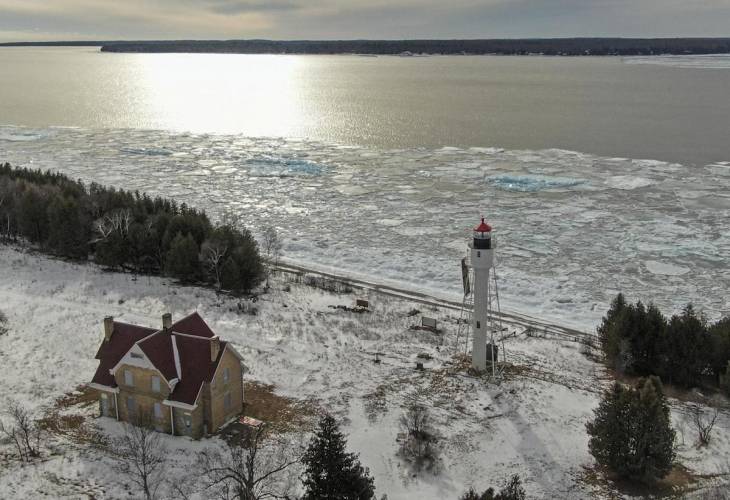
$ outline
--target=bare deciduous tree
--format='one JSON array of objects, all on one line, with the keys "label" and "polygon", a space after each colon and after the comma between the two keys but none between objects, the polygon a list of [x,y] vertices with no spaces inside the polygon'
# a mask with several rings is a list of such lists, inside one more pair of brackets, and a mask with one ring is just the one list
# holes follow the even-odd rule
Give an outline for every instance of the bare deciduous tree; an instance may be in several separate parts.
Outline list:
[{"label": "bare deciduous tree", "polygon": [[10,399],[6,405],[6,409],[4,412],[10,423],[3,422],[0,418],[0,433],[6,436],[15,446],[20,460],[28,462],[40,455],[40,443],[42,431],[39,425],[32,417],[26,408],[16,401]]},{"label": "bare deciduous tree", "polygon": [[128,233],[132,220],[131,212],[127,209],[123,210],[120,210],[111,214],[107,214],[96,221],[94,225],[97,232],[98,232],[102,239],[108,238],[113,232],[117,232],[121,235],[125,235]]},{"label": "bare deciduous tree", "polygon": [[124,424],[124,434],[119,438],[113,439],[113,455],[117,462],[117,469],[126,476],[141,489],[146,500],[151,500],[156,497],[157,492],[164,479],[164,473],[167,462],[167,449],[163,441],[163,435],[155,431],[151,424],[151,420],[147,415],[141,414],[137,420],[137,425]]},{"label": "bare deciduous tree", "polygon": [[276,229],[272,226],[268,226],[264,228],[262,235],[264,252],[268,263],[266,274],[266,288],[269,288],[269,278],[272,266],[277,266],[283,244]]},{"label": "bare deciduous tree", "polygon": [[697,429],[699,438],[699,442],[701,446],[709,445],[712,430],[717,419],[719,412],[717,408],[714,408],[711,414],[706,417],[705,412],[700,405],[694,405],[692,409],[693,420]]},{"label": "bare deciduous tree", "polygon": [[208,271],[215,280],[217,290],[220,291],[221,287],[221,272],[228,248],[224,243],[214,240],[206,240],[201,247],[201,259]]},{"label": "bare deciduous tree", "polygon": [[294,465],[300,462],[301,450],[293,447],[282,438],[270,434],[264,426],[251,430],[243,436],[228,442],[224,450],[209,448],[200,453],[198,462],[205,488],[216,492],[221,499],[253,500],[280,499],[288,498],[288,492],[296,481],[298,475]]},{"label": "bare deciduous tree", "polygon": [[434,445],[437,440],[437,436],[432,424],[430,414],[428,410],[425,406],[418,404],[412,404],[407,409],[405,413],[401,416],[400,423],[404,437],[401,443],[401,452],[405,458],[413,462],[417,469],[431,469],[437,463],[437,451]]}]

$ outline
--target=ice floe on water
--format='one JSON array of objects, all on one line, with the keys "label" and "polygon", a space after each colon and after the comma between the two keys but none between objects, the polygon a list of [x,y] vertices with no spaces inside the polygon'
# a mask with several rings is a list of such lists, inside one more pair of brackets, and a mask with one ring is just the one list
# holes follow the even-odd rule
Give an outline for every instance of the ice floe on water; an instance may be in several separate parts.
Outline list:
[{"label": "ice floe on water", "polygon": [[541,176],[513,175],[497,175],[499,176],[488,177],[487,181],[497,187],[504,190],[510,191],[529,192],[533,192],[550,189],[561,189],[570,188],[583,185],[587,183],[587,181],[580,179]]},{"label": "ice floe on water", "polygon": [[689,272],[690,268],[669,263],[665,262],[661,262],[650,260],[645,262],[646,268],[652,273],[657,275],[676,276],[680,276],[685,274]]},{"label": "ice floe on water", "polygon": [[606,179],[605,184],[613,188],[626,190],[630,190],[642,188],[653,185],[655,181],[645,178],[635,176],[623,175],[613,176]]},{"label": "ice floe on water", "polygon": [[46,137],[51,134],[51,129],[43,131],[24,127],[10,127],[0,126],[0,141],[13,142],[25,142],[38,140]]},{"label": "ice floe on water", "polygon": [[281,228],[285,259],[317,268],[350,274],[458,300],[461,282],[459,264],[473,225],[483,213],[495,228],[502,307],[592,329],[615,293],[622,289],[631,299],[651,300],[670,312],[691,301],[712,317],[730,313],[725,296],[730,284],[730,230],[730,176],[724,175],[730,162],[718,162],[702,167],[643,159],[609,158],[558,149],[535,151],[490,148],[419,148],[391,150],[299,140],[215,135],[178,134],[161,131],[60,129],[36,130],[2,127],[0,133],[13,137],[37,137],[28,141],[0,141],[0,159],[17,165],[60,170],[72,177],[173,197],[205,209],[214,219],[235,214],[257,233],[267,224]]},{"label": "ice floe on water", "polygon": [[167,149],[150,147],[148,148],[136,148],[127,147],[119,149],[122,153],[134,155],[164,156],[168,156],[172,154],[172,151],[167,150]]},{"label": "ice floe on water", "polygon": [[309,160],[297,158],[282,158],[270,155],[266,155],[247,160],[249,175],[253,177],[280,177],[303,176],[318,176],[322,174],[326,167],[323,166]]}]

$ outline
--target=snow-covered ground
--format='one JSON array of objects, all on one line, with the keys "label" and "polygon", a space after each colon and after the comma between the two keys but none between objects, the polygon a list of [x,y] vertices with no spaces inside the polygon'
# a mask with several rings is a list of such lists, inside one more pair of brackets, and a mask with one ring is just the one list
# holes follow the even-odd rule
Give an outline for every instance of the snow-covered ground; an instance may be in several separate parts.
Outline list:
[{"label": "snow-covered ground", "polygon": [[16,165],[58,170],[74,178],[170,197],[208,211],[215,219],[234,214],[256,232],[268,224],[278,227],[284,237],[284,257],[290,262],[327,270],[345,270],[357,277],[453,299],[460,299],[460,262],[470,230],[482,212],[495,229],[502,308],[543,318],[591,331],[616,293],[622,290],[633,300],[653,301],[666,312],[678,311],[690,301],[713,318],[730,313],[730,268],[726,265],[730,249],[730,160],[708,165],[685,165],[647,159],[611,158],[564,150],[506,150],[498,148],[418,148],[393,150],[292,139],[175,133],[151,130],[85,129],[0,127],[0,160]]},{"label": "snow-covered ground", "polygon": [[[97,363],[93,357],[102,336],[102,318],[107,315],[130,322],[156,327],[167,310],[178,318],[196,309],[222,338],[232,341],[249,367],[248,380],[274,384],[279,395],[311,400],[334,413],[342,421],[350,446],[373,473],[379,495],[387,493],[389,499],[455,499],[470,486],[478,488],[502,484],[511,474],[520,473],[532,498],[588,498],[605,495],[605,489],[586,480],[586,468],[592,465],[584,426],[609,379],[602,366],[581,353],[580,344],[563,340],[527,336],[521,331],[507,343],[507,360],[514,364],[505,381],[496,386],[455,367],[456,313],[370,292],[373,313],[356,314],[328,306],[352,305],[357,294],[331,294],[277,277],[272,291],[257,301],[258,315],[239,314],[233,299],[220,299],[210,290],[175,285],[165,279],[104,272],[94,266],[67,263],[0,246],[0,309],[8,315],[10,332],[0,337],[0,394],[23,401],[38,415],[46,413],[55,400],[91,379]],[[130,485],[112,470],[110,459],[97,449],[63,436],[52,436],[43,460],[29,467],[0,457],[0,498],[88,498],[130,498]],[[398,420],[405,406],[414,400],[429,406],[442,436],[440,473],[413,474],[397,455]],[[684,403],[672,400],[673,420],[679,434],[679,460],[695,474],[727,474],[730,470],[730,413],[722,412],[709,448],[696,449],[696,437]],[[170,478],[188,476],[194,450],[217,444],[215,439],[192,442],[184,438],[166,439],[176,452]],[[414,308],[440,320],[444,335],[408,329],[420,318],[407,315]],[[84,414],[105,434],[119,433],[119,425],[111,419],[92,417],[94,408],[72,407],[66,411]],[[418,353],[432,355],[423,372],[414,369]],[[380,365],[373,362],[375,351],[384,353]]]}]

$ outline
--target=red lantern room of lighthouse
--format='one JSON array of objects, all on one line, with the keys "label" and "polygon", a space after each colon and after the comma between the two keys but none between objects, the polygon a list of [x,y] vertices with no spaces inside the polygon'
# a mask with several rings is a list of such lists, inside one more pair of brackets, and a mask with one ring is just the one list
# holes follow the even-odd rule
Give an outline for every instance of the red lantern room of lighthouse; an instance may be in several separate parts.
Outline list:
[{"label": "red lantern room of lighthouse", "polygon": [[492,227],[486,223],[483,216],[479,225],[474,228],[474,236],[473,247],[474,249],[485,250],[492,248],[491,235]]}]

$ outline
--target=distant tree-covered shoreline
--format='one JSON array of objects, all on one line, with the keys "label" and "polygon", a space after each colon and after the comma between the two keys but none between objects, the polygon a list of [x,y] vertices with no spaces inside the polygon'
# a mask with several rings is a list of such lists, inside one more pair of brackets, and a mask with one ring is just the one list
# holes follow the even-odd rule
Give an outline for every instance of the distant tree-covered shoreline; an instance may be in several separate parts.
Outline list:
[{"label": "distant tree-covered shoreline", "polygon": [[101,46],[102,52],[193,53],[291,54],[358,54],[397,55],[405,53],[419,54],[468,55],[528,55],[532,54],[549,55],[582,56],[586,55],[603,56],[711,54],[730,53],[730,38],[534,38],[530,39],[459,39],[443,40],[429,39],[407,40],[238,40],[173,40],[54,42],[16,42],[0,44],[0,46]]},{"label": "distant tree-covered shoreline", "polygon": [[101,50],[105,52],[172,52],[278,54],[371,54],[380,55],[421,54],[466,55],[528,55],[532,54],[577,56],[590,55],[608,56],[613,55],[702,54],[730,53],[730,38],[639,39],[619,38],[567,38],[563,39],[497,39],[437,40],[335,40],[315,41],[311,40],[291,41],[262,40],[192,41],[157,41],[112,43],[103,45]]},{"label": "distant tree-covered shoreline", "polygon": [[205,213],[173,200],[157,197],[153,198],[144,193],[119,190],[94,183],[87,186],[60,173],[13,167],[7,163],[0,166],[0,242],[27,241],[44,252],[62,257],[85,261],[90,259],[105,267],[147,274],[160,274],[173,277],[185,282],[205,283],[236,292],[249,291],[264,279],[264,266],[255,240],[247,229],[236,224],[213,225]]}]

